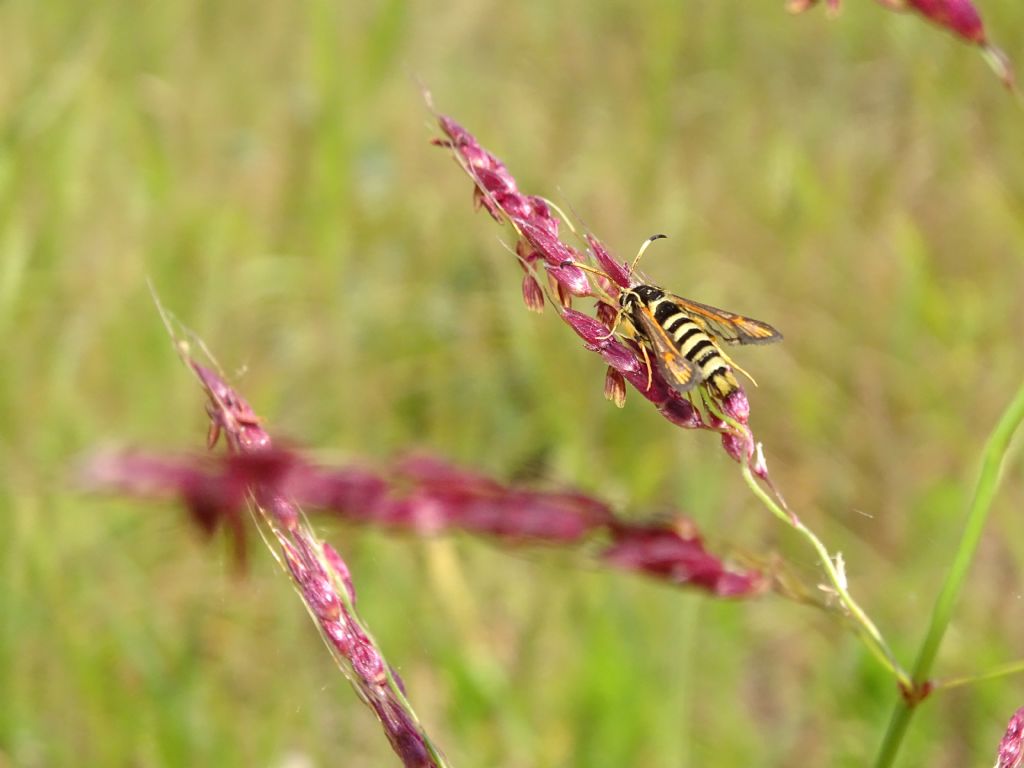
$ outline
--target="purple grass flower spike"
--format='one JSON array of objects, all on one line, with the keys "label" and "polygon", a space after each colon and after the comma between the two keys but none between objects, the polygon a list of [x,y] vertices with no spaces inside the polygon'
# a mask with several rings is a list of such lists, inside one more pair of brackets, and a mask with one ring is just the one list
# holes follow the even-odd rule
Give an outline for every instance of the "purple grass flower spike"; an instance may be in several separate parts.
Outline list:
[{"label": "purple grass flower spike", "polygon": [[[605,397],[621,408],[625,399],[624,381],[630,384],[655,405],[661,414],[672,423],[685,429],[714,429],[725,433],[722,444],[729,455],[741,463],[753,457],[754,440],[747,428],[751,409],[742,388],[722,398],[710,389],[707,394],[729,421],[729,425],[703,417],[692,392],[681,392],[670,384],[645,349],[632,339],[622,341],[611,333],[620,318],[619,297],[622,291],[638,284],[628,265],[616,259],[598,239],[587,232],[585,253],[594,263],[587,268],[602,273],[594,277],[599,290],[593,290],[588,272],[580,267],[582,254],[561,240],[557,223],[544,201],[521,194],[506,166],[482,147],[473,135],[449,117],[437,116],[444,137],[433,142],[452,150],[462,168],[472,178],[476,199],[499,221],[508,221],[517,233],[516,253],[527,275],[523,285],[524,300],[530,310],[539,307],[537,271],[543,265],[559,305],[561,318],[585,341],[586,348],[599,354],[610,368],[605,379]],[[597,298],[593,316],[571,308],[571,296],[593,296]]]},{"label": "purple grass flower spike", "polygon": [[1014,714],[1010,720],[1005,733],[1000,743],[997,760],[994,768],[1022,768],[1024,764],[1024,708],[1020,708]]}]

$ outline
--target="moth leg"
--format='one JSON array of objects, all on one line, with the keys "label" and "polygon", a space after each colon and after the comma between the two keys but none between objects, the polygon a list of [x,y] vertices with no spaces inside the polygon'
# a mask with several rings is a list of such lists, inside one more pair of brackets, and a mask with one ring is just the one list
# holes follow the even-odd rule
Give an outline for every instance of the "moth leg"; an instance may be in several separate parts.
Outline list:
[{"label": "moth leg", "polygon": [[652,366],[646,346],[646,345],[640,343],[640,349],[643,355],[647,369],[647,385],[646,389],[650,391],[653,381],[653,371]]},{"label": "moth leg", "polygon": [[723,350],[719,349],[719,352],[721,356],[731,367],[740,372],[749,379],[752,384],[756,387],[759,386],[752,375],[732,360]]}]

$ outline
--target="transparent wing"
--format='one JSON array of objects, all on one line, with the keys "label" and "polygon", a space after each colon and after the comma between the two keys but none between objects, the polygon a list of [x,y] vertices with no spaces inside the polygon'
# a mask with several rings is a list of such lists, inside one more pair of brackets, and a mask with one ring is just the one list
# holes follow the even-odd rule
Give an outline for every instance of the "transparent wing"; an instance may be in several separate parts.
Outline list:
[{"label": "transparent wing", "polygon": [[703,327],[706,332],[729,344],[766,344],[780,341],[784,338],[779,331],[767,323],[677,296],[668,294],[672,301],[696,322]]},{"label": "transparent wing", "polygon": [[685,393],[697,385],[702,377],[698,368],[678,351],[677,347],[646,306],[640,306],[632,317],[637,321],[634,325],[639,333],[652,349],[657,365],[669,383],[680,393]]}]

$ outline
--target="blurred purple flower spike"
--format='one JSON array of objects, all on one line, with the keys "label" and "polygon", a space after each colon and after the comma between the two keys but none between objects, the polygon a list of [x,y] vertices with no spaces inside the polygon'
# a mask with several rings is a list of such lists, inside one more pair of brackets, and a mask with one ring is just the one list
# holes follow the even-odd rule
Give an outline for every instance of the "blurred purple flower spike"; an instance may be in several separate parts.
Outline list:
[{"label": "blurred purple flower spike", "polygon": [[[306,464],[297,454],[272,447],[272,440],[249,404],[218,374],[193,360],[183,345],[178,345],[179,352],[207,392],[207,411],[211,421],[208,442],[211,448],[223,433],[229,449],[219,474],[196,464],[192,467],[207,479],[200,485],[209,485],[200,500],[183,493],[193,513],[204,504],[215,504],[218,497],[231,506],[218,510],[210,505],[201,514],[224,517],[231,523],[240,547],[242,539],[241,516],[232,512],[244,496],[265,523],[269,534],[268,541],[276,540],[284,562],[306,606],[317,623],[334,656],[363,701],[375,711],[391,745],[406,766],[441,768],[447,763],[428,738],[380,652],[354,612],[355,593],[349,569],[337,551],[320,541],[306,522],[291,492],[292,477],[302,477]],[[186,480],[191,488],[197,487],[191,474],[181,472],[181,465],[172,465],[170,472],[162,472],[159,460],[144,463],[152,481],[164,484],[164,489]],[[136,477],[121,473],[127,483],[137,482]]]},{"label": "blurred purple flower spike", "polygon": [[881,6],[894,11],[915,11],[937,25],[945,28],[966,42],[982,45],[987,42],[984,26],[979,12],[971,0],[876,0]]},{"label": "blurred purple flower spike", "polygon": [[[177,494],[190,506],[197,477],[208,491],[204,503],[216,520],[236,507],[217,508],[217,500],[236,506],[238,486],[258,489],[257,497],[322,509],[354,523],[378,525],[427,536],[451,529],[489,537],[502,544],[540,543],[565,547],[585,545],[590,540],[610,538],[612,543],[597,554],[600,563],[635,572],[679,586],[690,586],[724,597],[754,596],[764,590],[764,577],[760,572],[733,568],[706,550],[693,523],[638,523],[622,519],[604,502],[579,492],[534,490],[505,485],[487,476],[454,466],[435,457],[418,455],[399,460],[367,482],[369,470],[315,465],[297,452],[274,451],[285,455],[270,461],[252,455],[228,456],[214,461],[201,457],[149,456],[136,453],[99,454],[86,465],[83,475],[91,488],[162,499]],[[385,670],[383,658],[372,647],[354,617],[355,593],[347,564],[331,546],[311,538],[299,517],[294,535],[278,537],[283,558],[307,605],[335,649],[352,662],[362,686],[372,682],[378,698],[386,699],[377,677]],[[354,484],[356,492],[339,492],[340,485]]]},{"label": "blurred purple flower spike", "polygon": [[[980,14],[972,0],[876,0],[879,4],[890,10],[915,12],[937,25],[944,28],[965,42],[979,47],[989,64],[1006,87],[1012,91],[1016,89],[1015,79],[1008,57],[990,42]],[[800,13],[817,4],[819,0],[792,0],[786,5],[789,12]],[[835,15],[839,11],[840,0],[826,0],[830,15]]]},{"label": "blurred purple flower spike", "polygon": [[1024,764],[1024,708],[1020,708],[1014,713],[1009,722],[1005,734],[1000,742],[997,760],[994,768],[1022,768]]},{"label": "blurred purple flower spike", "polygon": [[600,555],[603,559],[624,569],[636,571],[671,583],[697,586],[721,597],[746,597],[765,591],[769,584],[760,572],[729,569],[722,560],[708,553],[692,522],[677,519],[673,524],[625,525],[613,529],[613,543]]}]

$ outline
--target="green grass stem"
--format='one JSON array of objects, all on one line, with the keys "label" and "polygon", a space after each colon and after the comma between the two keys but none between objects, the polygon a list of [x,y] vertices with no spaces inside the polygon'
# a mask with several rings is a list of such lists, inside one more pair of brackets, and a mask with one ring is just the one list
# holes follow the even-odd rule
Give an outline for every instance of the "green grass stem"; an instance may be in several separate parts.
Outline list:
[{"label": "green grass stem", "polygon": [[[1024,417],[1024,385],[1022,385],[1013,400],[1005,410],[987,442],[983,454],[981,469],[957,552],[947,573],[946,580],[933,609],[929,627],[919,650],[912,674],[913,690],[926,683],[971,564],[986,522],[991,505],[999,486],[1003,462],[1013,436]],[[917,704],[901,698],[895,706],[875,763],[876,768],[887,768],[893,764]]]}]

